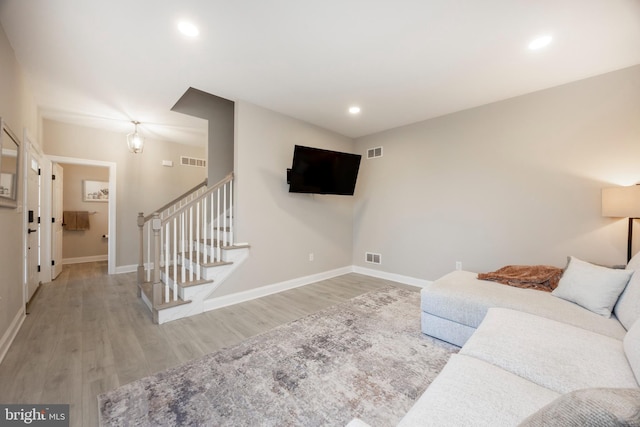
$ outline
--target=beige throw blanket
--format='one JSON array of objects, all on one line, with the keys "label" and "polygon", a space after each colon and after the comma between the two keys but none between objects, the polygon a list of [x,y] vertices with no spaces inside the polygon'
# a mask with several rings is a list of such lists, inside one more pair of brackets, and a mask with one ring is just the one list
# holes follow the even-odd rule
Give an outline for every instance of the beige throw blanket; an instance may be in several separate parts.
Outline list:
[{"label": "beige throw blanket", "polygon": [[556,288],[564,270],[556,267],[541,265],[531,266],[511,265],[500,268],[493,272],[478,274],[478,279],[493,281],[515,287],[535,289],[550,292]]}]

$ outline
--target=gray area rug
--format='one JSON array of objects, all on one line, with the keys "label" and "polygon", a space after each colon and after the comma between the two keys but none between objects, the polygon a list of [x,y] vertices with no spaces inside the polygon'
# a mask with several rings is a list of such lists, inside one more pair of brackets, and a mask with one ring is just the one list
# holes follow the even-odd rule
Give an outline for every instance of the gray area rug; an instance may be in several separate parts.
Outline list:
[{"label": "gray area rug", "polygon": [[456,347],[422,335],[420,329],[419,293],[391,287],[370,292],[247,340],[236,346],[219,351],[187,364],[131,383],[99,396],[100,424],[106,426],[343,426],[356,416],[375,426],[394,425],[398,422],[441,370]]}]

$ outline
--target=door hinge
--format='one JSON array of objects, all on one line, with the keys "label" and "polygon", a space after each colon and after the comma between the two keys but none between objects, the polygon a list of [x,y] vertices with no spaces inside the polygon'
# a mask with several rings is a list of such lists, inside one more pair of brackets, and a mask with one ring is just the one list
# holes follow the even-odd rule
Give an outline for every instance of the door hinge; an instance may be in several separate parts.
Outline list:
[{"label": "door hinge", "polygon": [[37,223],[40,224],[41,222],[41,217],[38,217],[37,219]]},{"label": "door hinge", "polygon": [[41,174],[41,170],[42,169],[38,168],[38,173],[39,177]]},{"label": "door hinge", "polygon": [[41,272],[41,267],[39,264],[37,267],[37,272]]},{"label": "door hinge", "polygon": [[51,263],[52,266],[55,266],[55,260],[52,260]]},{"label": "door hinge", "polygon": [[55,217],[52,217],[52,223],[55,223]]},{"label": "door hinge", "polygon": [[54,174],[52,174],[52,180],[55,180],[56,179],[56,175]]}]

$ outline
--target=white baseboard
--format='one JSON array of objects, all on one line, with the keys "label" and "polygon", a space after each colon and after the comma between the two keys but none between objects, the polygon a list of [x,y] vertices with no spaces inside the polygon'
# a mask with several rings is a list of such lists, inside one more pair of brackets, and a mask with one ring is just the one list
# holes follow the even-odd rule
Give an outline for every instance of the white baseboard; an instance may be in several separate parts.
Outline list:
[{"label": "white baseboard", "polygon": [[312,275],[302,277],[245,291],[210,299],[204,301],[204,312],[209,311],[247,301],[273,294],[335,277],[337,277],[352,272],[352,266],[340,268]]},{"label": "white baseboard", "polygon": [[108,261],[108,255],[99,255],[95,256],[80,257],[70,258],[63,258],[62,263],[64,264],[63,265],[83,263],[92,262],[104,261]]},{"label": "white baseboard", "polygon": [[[350,266],[326,272],[299,278],[277,284],[267,285],[257,289],[245,291],[248,294],[255,292],[260,295],[253,298],[248,298],[238,302],[245,301],[289,289],[301,286],[352,272],[392,281],[412,286],[423,287],[433,282],[432,281],[396,274],[354,265]],[[131,273],[137,271],[137,264],[129,265],[117,266],[115,272],[117,274]],[[207,301],[216,301],[220,298],[217,298],[205,301],[205,312],[210,310],[237,303],[233,302],[218,306],[212,305],[212,308],[207,308]],[[281,290],[270,291],[262,296],[261,288],[278,288],[282,287]],[[244,293],[236,293],[221,298],[230,298]],[[154,264],[150,264],[151,269]]]},{"label": "white baseboard", "polygon": [[[137,272],[138,266],[137,264],[135,264],[131,265],[117,266],[115,269],[115,274],[121,274],[128,273]],[[154,263],[147,263],[149,264],[145,264],[145,270],[149,269],[153,269]]]},{"label": "white baseboard", "polygon": [[352,265],[334,270],[298,278],[245,291],[206,300],[204,302],[204,312],[209,311],[262,297],[295,288],[336,277],[353,272],[422,288],[430,283],[430,281],[366,268]]},{"label": "white baseboard", "polygon": [[10,325],[8,329],[5,333],[0,340],[0,364],[3,360],[24,321],[26,317],[24,309],[20,309],[14,318]]},{"label": "white baseboard", "polygon": [[420,287],[422,288],[426,286],[432,282],[427,280],[422,279],[418,279],[413,277],[396,274],[367,268],[354,265],[352,271],[356,273],[370,276],[387,280],[393,281],[412,286]]},{"label": "white baseboard", "polygon": [[115,274],[121,274],[135,272],[137,271],[138,265],[135,264],[131,265],[117,266],[115,270]]}]

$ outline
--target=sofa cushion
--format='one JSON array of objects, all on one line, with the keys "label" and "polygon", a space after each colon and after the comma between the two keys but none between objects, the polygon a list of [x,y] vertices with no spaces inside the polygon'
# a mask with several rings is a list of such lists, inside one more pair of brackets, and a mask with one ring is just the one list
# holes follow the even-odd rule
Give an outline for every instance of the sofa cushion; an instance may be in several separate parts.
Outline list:
[{"label": "sofa cushion", "polygon": [[639,384],[640,382],[640,320],[637,320],[629,330],[624,339],[623,344],[625,354]]},{"label": "sofa cushion", "polygon": [[565,271],[552,295],[577,304],[593,312],[609,318],[613,308],[633,273],[633,270],[613,269],[592,264],[578,259],[574,257],[570,257],[568,265]]},{"label": "sofa cushion", "polygon": [[564,393],[583,388],[602,387],[634,388],[639,386],[625,354],[622,341],[560,322],[511,309],[493,308],[489,312],[480,326],[461,350],[460,354],[479,358],[554,391]]},{"label": "sofa cushion", "polygon": [[[614,314],[628,331],[634,323],[640,316],[640,273],[636,274],[634,273],[617,302],[614,308]],[[640,271],[640,251],[629,262],[626,268],[628,270],[635,271]]]},{"label": "sofa cushion", "polygon": [[399,423],[397,427],[426,426],[477,426],[516,425],[528,416],[555,399],[559,394],[528,381],[520,377],[478,359],[454,354],[441,372]]},{"label": "sofa cushion", "polygon": [[517,288],[489,281],[478,280],[475,273],[463,271],[454,271],[427,285],[421,292],[421,310],[425,312],[443,319],[448,319],[456,323],[477,329],[490,307],[503,307],[524,311],[584,328],[606,335],[622,339],[626,331],[614,317],[607,319],[570,302],[552,296],[548,293],[534,290]]},{"label": "sofa cushion", "polygon": [[421,313],[421,329],[424,334],[431,336],[450,343],[460,347],[462,347],[475,331],[475,328],[457,323],[451,320],[438,317],[423,311]]},{"label": "sofa cushion", "polygon": [[574,391],[561,396],[523,421],[518,427],[589,427],[612,426],[633,426],[640,427],[640,389],[595,388]]}]

